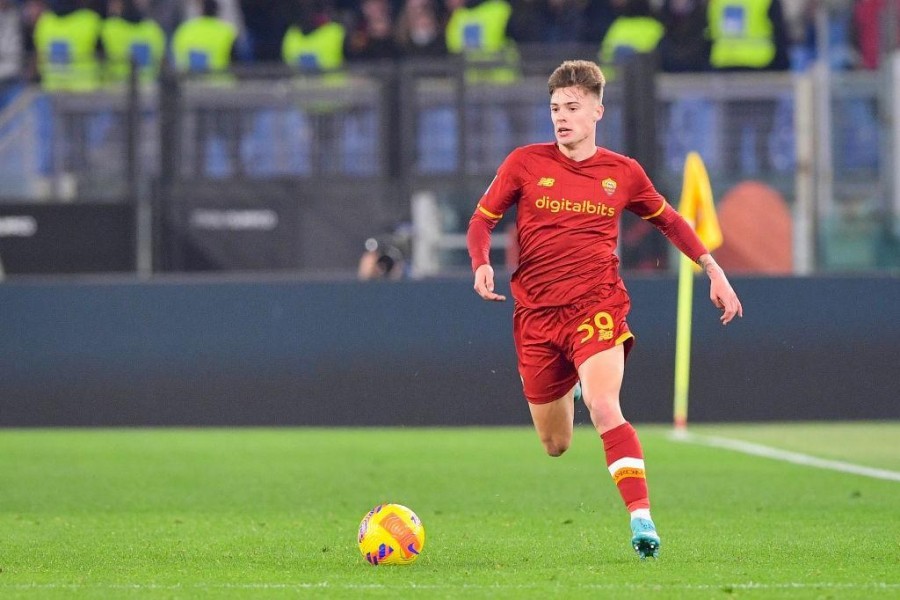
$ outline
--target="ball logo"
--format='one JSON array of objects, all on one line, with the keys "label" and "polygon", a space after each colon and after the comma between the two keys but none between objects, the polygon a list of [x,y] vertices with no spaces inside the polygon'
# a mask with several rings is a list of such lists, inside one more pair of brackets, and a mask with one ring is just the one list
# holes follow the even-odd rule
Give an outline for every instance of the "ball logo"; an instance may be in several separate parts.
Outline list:
[{"label": "ball logo", "polygon": [[400,544],[400,550],[406,559],[411,555],[420,553],[417,548],[418,541],[414,532],[395,514],[389,514],[380,521],[380,525],[390,533]]}]

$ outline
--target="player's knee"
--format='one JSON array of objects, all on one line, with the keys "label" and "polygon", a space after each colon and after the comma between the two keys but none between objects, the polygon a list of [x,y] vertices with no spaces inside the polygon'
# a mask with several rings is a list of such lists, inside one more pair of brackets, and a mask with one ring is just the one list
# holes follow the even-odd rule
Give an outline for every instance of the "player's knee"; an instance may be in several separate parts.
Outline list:
[{"label": "player's knee", "polygon": [[618,422],[623,419],[620,405],[616,396],[611,396],[607,398],[597,398],[590,405],[589,410],[591,419],[595,426],[599,428],[614,422]]},{"label": "player's knee", "polygon": [[551,438],[543,438],[542,442],[545,450],[550,457],[560,457],[569,447],[571,440],[559,438]]}]

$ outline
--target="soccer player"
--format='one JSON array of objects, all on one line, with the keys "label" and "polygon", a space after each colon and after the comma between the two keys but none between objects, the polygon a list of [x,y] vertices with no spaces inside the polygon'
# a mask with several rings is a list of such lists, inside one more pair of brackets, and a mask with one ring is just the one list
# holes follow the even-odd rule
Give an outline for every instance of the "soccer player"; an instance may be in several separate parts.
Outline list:
[{"label": "soccer player", "polygon": [[604,75],[594,62],[577,60],[563,62],[549,77],[550,107],[556,142],[530,145],[514,149],[502,163],[471,217],[466,238],[474,275],[474,291],[486,301],[503,301],[506,297],[495,292],[494,272],[489,260],[490,233],[508,209],[516,204],[519,263],[510,281],[514,304],[513,329],[520,377],[536,431],[548,455],[556,457],[567,451],[573,434],[574,406],[577,388],[603,443],[607,467],[630,514],[633,547],[642,559],[659,555],[660,539],[652,518],[642,450],[636,430],[624,419],[619,399],[626,357],[635,340],[626,321],[631,302],[618,272],[618,259],[615,254],[621,212],[628,209],[657,227],[677,248],[704,269],[710,280],[710,299],[722,311],[723,326],[742,313],[742,305],[723,272],[688,223],[659,194],[637,161],[596,145],[596,125],[603,115]]}]

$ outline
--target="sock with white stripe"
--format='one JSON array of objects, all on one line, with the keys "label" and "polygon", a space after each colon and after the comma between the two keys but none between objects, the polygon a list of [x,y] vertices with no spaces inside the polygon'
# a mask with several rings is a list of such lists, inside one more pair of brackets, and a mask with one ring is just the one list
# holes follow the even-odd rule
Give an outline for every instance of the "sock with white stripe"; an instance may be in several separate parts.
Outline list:
[{"label": "sock with white stripe", "polygon": [[646,480],[643,454],[639,439],[635,430],[630,423],[626,422],[600,435],[603,441],[608,469],[629,512],[650,508],[648,488]]}]

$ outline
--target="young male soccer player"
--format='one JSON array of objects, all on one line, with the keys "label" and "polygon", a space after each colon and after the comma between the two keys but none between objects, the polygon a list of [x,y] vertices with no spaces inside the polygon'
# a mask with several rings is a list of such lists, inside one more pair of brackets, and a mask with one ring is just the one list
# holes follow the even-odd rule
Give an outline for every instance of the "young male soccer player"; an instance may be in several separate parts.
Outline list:
[{"label": "young male soccer player", "polygon": [[573,435],[575,385],[580,381],[582,397],[603,443],[608,469],[631,516],[632,546],[641,558],[658,556],[661,541],[651,518],[643,455],[637,433],[622,415],[619,397],[626,357],[635,340],[625,319],[631,302],[618,272],[616,250],[620,215],[627,209],[652,223],[681,251],[702,266],[710,279],[710,299],[723,313],[720,320],[724,325],[742,314],[742,306],[725,275],[689,225],[656,190],[641,166],[633,159],[596,146],[596,125],[603,115],[604,76],[597,65],[588,61],[566,61],[549,76],[550,109],[557,142],[517,147],[505,160],[471,216],[467,236],[476,293],[489,302],[506,300],[495,291],[494,273],[489,261],[490,233],[508,208],[517,204],[519,264],[510,281],[515,304],[513,329],[520,376],[538,436],[549,456],[560,456],[569,446]]}]

